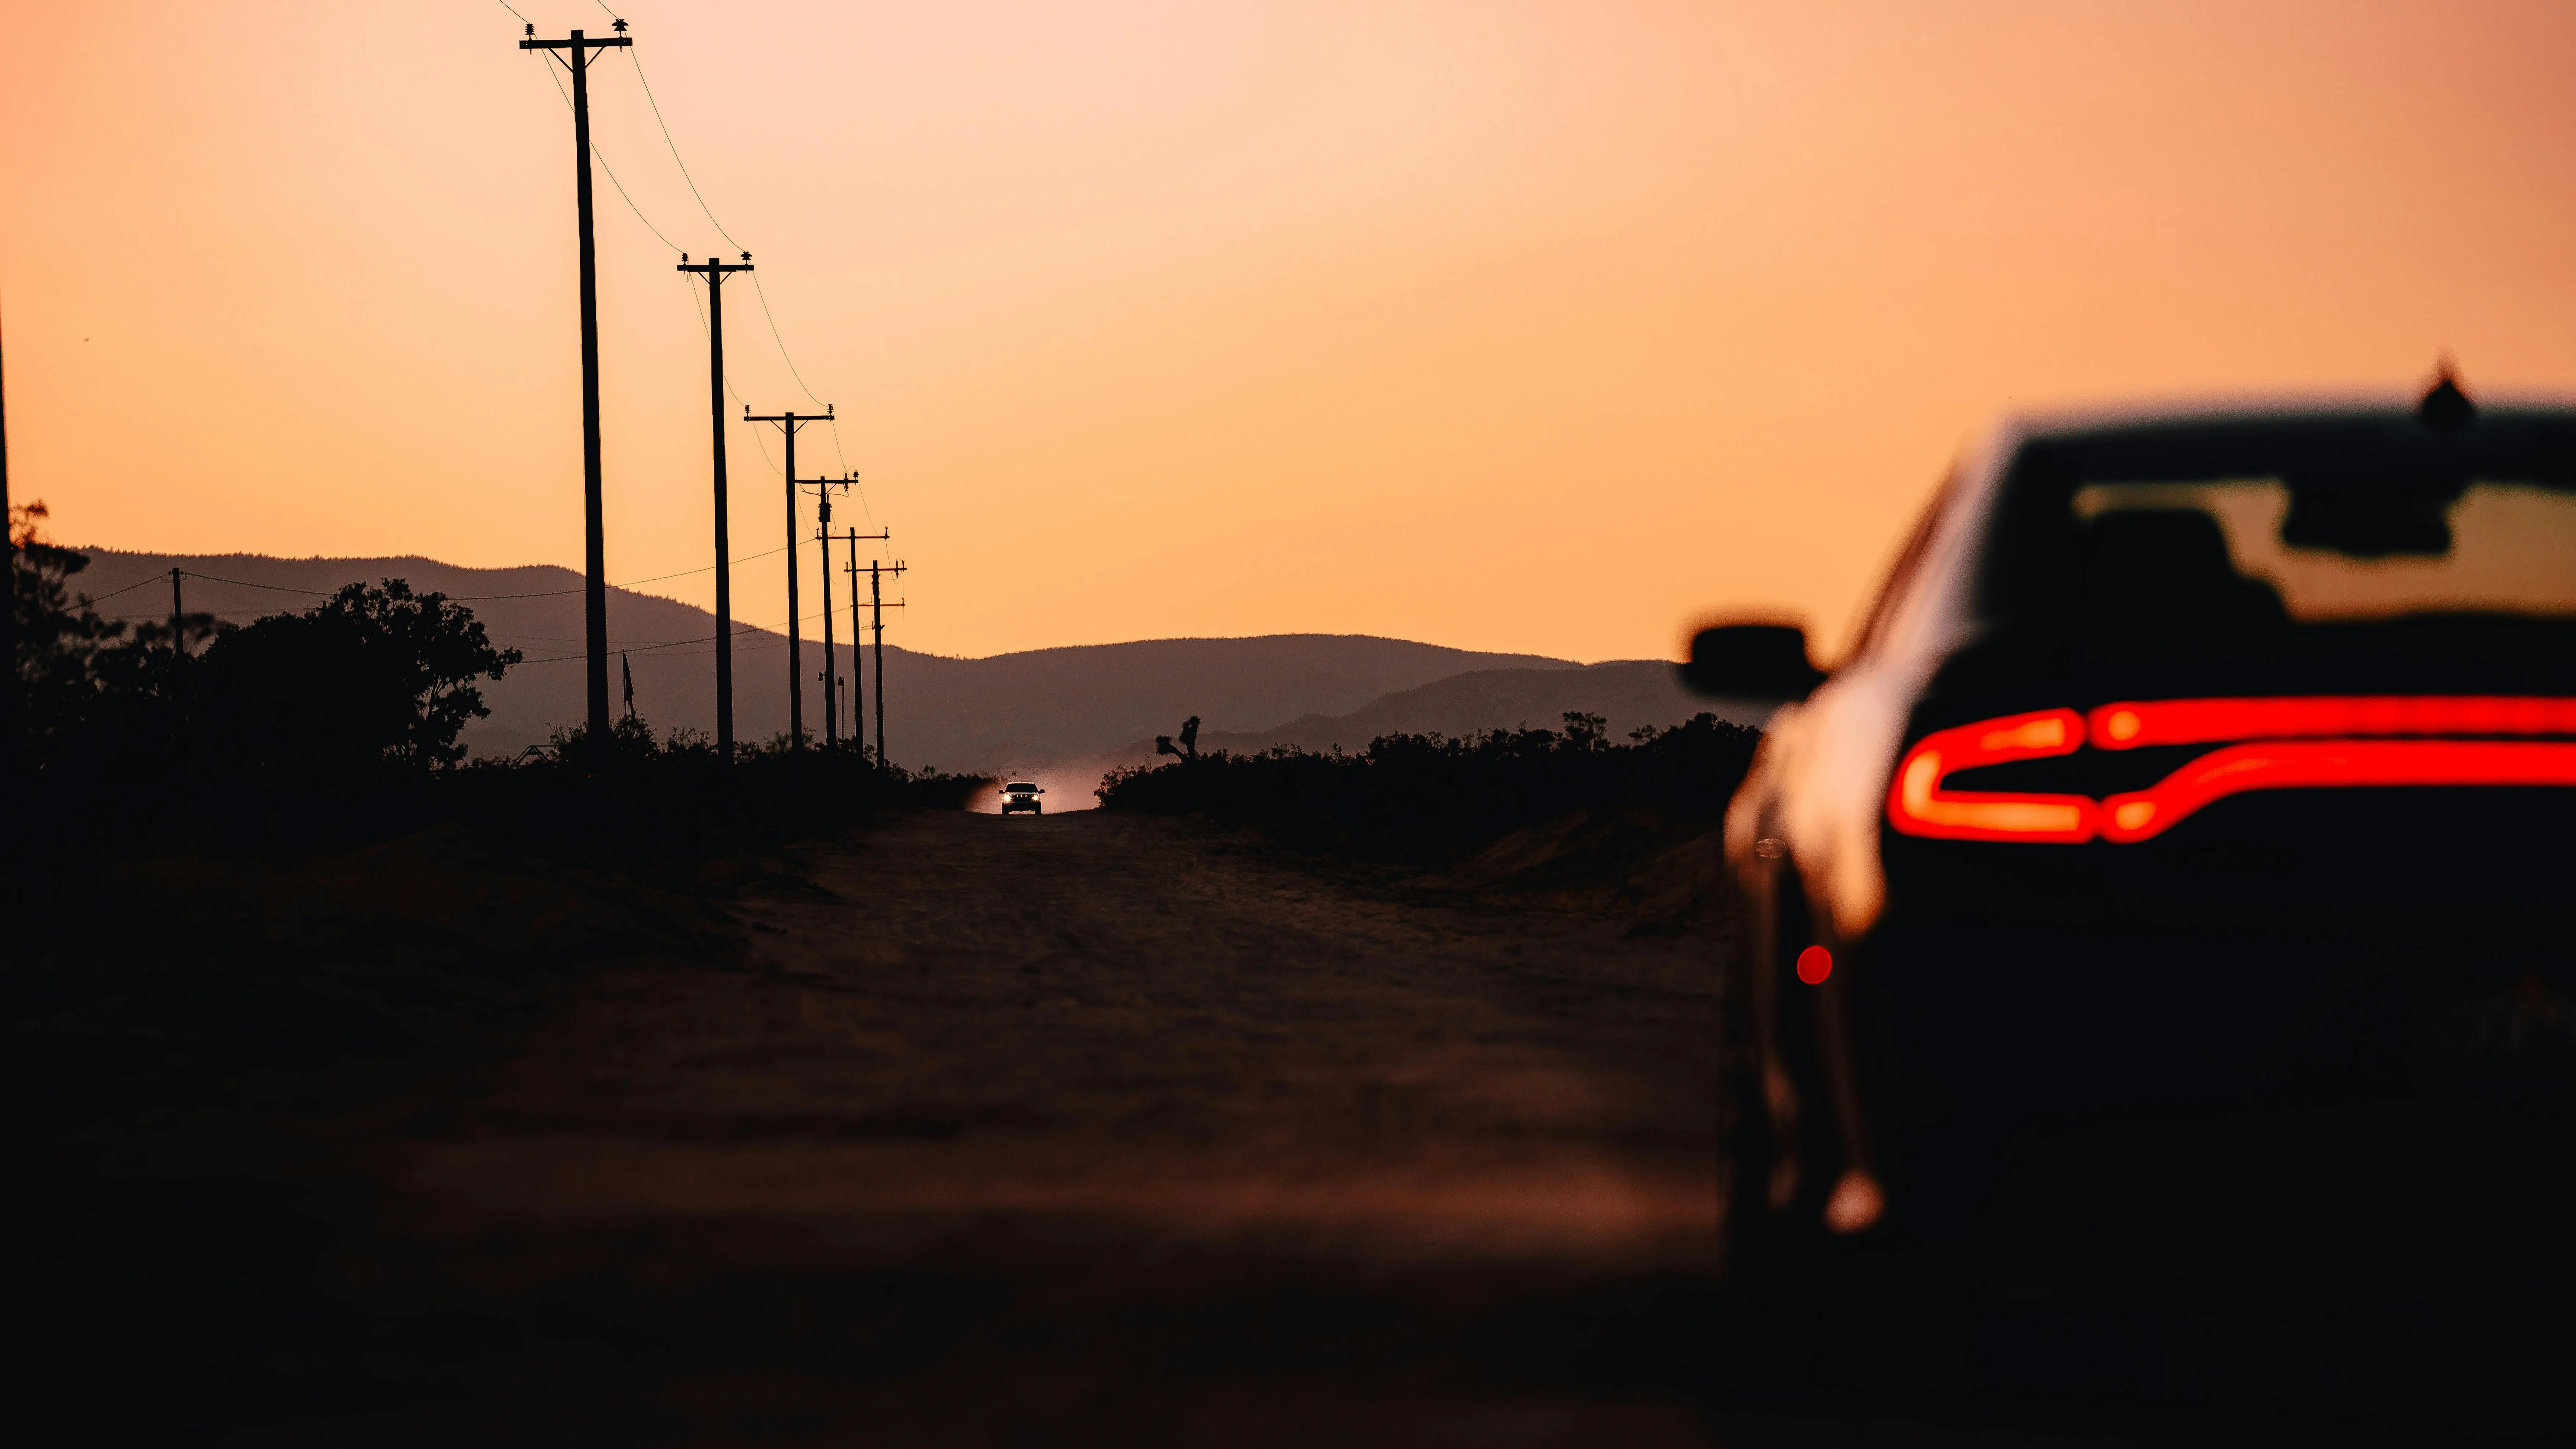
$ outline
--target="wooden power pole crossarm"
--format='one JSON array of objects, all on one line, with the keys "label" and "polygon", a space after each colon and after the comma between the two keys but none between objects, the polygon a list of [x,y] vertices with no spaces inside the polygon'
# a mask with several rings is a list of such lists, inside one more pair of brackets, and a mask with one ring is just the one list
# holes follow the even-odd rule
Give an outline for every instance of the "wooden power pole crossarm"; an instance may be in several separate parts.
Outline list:
[{"label": "wooden power pole crossarm", "polygon": [[564,40],[539,40],[531,23],[519,47],[524,50],[570,53],[556,58],[572,75],[572,106],[574,114],[583,395],[586,551],[585,618],[587,641],[588,736],[595,769],[605,762],[610,730],[597,322],[597,297],[586,73],[594,50],[632,46],[623,19],[617,19],[614,38],[597,39],[575,29]]}]

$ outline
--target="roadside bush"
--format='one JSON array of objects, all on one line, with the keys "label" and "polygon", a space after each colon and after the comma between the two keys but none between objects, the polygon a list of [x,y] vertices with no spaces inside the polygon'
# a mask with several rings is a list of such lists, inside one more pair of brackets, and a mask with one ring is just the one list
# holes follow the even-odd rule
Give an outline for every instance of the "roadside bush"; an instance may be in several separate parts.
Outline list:
[{"label": "roadside bush", "polygon": [[1315,753],[1282,746],[1256,755],[1217,753],[1193,760],[1123,769],[1106,776],[1096,793],[1104,808],[1204,817],[1223,825],[1264,827],[1285,845],[1306,851],[1430,865],[1458,858],[1514,830],[1575,812],[1645,807],[1679,820],[1716,822],[1748,767],[1760,732],[1703,715],[1667,729],[1640,729],[1623,745],[1608,741],[1601,716],[1569,712],[1562,730],[1501,730],[1465,737],[1399,734],[1376,738],[1363,754]]},{"label": "roadside bush", "polygon": [[709,857],[819,836],[864,823],[876,809],[960,809],[994,782],[984,777],[885,767],[847,743],[795,752],[784,733],[762,744],[737,744],[733,766],[726,768],[712,742],[695,730],[675,730],[657,739],[648,723],[632,717],[618,721],[603,759],[593,762],[582,727],[557,729],[548,745],[514,760],[479,760],[435,777],[440,816],[522,837],[524,850],[640,870],[689,870]]}]

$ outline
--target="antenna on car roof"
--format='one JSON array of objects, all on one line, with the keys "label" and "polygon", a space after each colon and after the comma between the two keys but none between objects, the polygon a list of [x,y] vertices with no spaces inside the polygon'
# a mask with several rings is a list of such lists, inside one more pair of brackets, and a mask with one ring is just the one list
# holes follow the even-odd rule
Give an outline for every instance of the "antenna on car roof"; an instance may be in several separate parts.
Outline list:
[{"label": "antenna on car roof", "polygon": [[2458,384],[2452,360],[2445,353],[2437,363],[2437,380],[2419,401],[2416,411],[2419,418],[2424,424],[2438,432],[2450,432],[2465,426],[2477,416],[2476,405]]}]

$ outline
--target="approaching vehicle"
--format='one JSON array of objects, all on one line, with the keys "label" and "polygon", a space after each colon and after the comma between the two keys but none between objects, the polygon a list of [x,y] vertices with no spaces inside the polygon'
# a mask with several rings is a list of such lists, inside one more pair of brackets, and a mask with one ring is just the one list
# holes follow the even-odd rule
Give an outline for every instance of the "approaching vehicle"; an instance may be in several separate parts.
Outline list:
[{"label": "approaching vehicle", "polygon": [[[1785,699],[1726,818],[1726,853],[1744,908],[1729,984],[1729,1255],[1740,1282],[1789,1273],[1839,1282],[1846,1317],[1987,1377],[2073,1372],[2169,1395],[2336,1398],[2340,1412],[2468,1416],[2504,1428],[2576,1418],[2525,1365],[2576,1350],[2576,948],[2576,408],[2477,408],[2447,377],[2416,405],[2097,418],[2005,430],[1948,482],[1893,568],[1849,662],[1823,677],[1795,628],[1746,624],[1702,633],[1684,680],[1713,696]],[[2275,1371],[2262,1333],[2209,1340],[2218,1313],[2335,1325],[2325,1358]]]},{"label": "approaching vehicle", "polygon": [[1045,792],[1034,783],[1007,783],[1002,790],[1005,796],[1001,814],[1020,812],[1043,814],[1043,804],[1037,797]]}]

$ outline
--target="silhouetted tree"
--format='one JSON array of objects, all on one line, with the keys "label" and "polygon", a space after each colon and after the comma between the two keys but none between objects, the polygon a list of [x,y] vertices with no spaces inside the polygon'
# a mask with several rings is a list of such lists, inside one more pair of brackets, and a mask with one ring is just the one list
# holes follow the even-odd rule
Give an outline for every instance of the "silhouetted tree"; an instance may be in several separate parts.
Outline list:
[{"label": "silhouetted tree", "polygon": [[403,579],[386,579],[381,586],[347,585],[321,605],[303,613],[271,616],[218,635],[197,664],[203,724],[243,766],[304,769],[396,766],[422,769],[454,765],[466,753],[458,738],[466,721],[490,714],[475,679],[498,680],[523,657],[518,649],[495,649],[471,611],[434,592],[415,595]]},{"label": "silhouetted tree", "polygon": [[41,534],[47,508],[40,499],[12,509],[8,520],[14,647],[12,686],[21,736],[35,759],[44,759],[49,743],[79,729],[93,713],[103,686],[96,667],[98,656],[125,635],[125,625],[99,617],[84,594],[75,598],[68,581],[89,566],[87,555],[51,543]]}]

